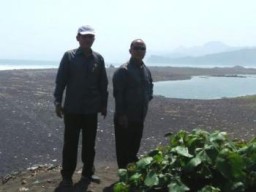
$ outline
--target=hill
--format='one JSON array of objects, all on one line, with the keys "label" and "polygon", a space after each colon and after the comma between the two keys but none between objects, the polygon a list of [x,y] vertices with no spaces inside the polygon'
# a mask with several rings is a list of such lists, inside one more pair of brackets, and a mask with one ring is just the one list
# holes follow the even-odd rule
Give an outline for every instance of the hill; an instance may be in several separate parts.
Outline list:
[{"label": "hill", "polygon": [[152,55],[148,58],[147,62],[152,63],[160,63],[181,64],[199,64],[224,65],[230,66],[231,64],[232,66],[239,65],[243,66],[246,65],[256,65],[256,48],[245,48],[243,49],[219,53],[210,54],[202,56],[198,56],[194,57],[195,56],[190,56],[175,58],[167,57],[169,56]]}]

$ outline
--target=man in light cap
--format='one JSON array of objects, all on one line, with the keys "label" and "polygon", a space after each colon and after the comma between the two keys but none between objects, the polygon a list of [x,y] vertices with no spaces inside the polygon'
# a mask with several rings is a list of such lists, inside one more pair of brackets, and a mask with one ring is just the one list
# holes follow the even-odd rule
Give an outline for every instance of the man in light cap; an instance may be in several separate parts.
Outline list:
[{"label": "man in light cap", "polygon": [[[108,93],[107,89],[108,83],[104,60],[100,54],[92,50],[91,47],[95,39],[95,33],[94,29],[87,25],[79,28],[77,34],[76,38],[79,43],[79,47],[72,50],[66,51],[60,63],[56,78],[56,85],[54,93],[55,102],[54,100],[56,115],[61,118],[64,117],[64,123],[65,127],[64,132],[64,138],[62,166],[61,174],[63,179],[60,185],[64,186],[73,187],[72,177],[77,165],[77,157],[79,137],[80,131],[82,131],[82,158],[83,166],[81,179],[88,181],[100,181],[94,174],[95,143],[97,128],[97,114],[100,113],[105,118],[107,111],[107,105]],[[63,97],[64,89],[65,91],[65,97]]]}]

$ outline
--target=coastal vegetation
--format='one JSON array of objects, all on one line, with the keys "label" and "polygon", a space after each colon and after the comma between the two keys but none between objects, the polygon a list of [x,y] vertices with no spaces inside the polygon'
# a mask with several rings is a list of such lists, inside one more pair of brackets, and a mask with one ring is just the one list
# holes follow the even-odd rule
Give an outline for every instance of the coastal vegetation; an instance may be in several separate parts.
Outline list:
[{"label": "coastal vegetation", "polygon": [[237,140],[233,140],[229,139],[226,132],[217,131],[209,132],[200,129],[196,129],[190,132],[180,131],[175,134],[167,134],[169,138],[169,144],[165,146],[161,146],[150,152],[135,163],[127,165],[127,169],[120,169],[119,172],[120,181],[114,187],[115,192],[135,191],[142,192],[149,192],[158,191],[165,192],[170,191],[183,192],[187,191],[198,192],[243,192],[251,192],[255,190],[256,186],[256,137],[249,141]]}]

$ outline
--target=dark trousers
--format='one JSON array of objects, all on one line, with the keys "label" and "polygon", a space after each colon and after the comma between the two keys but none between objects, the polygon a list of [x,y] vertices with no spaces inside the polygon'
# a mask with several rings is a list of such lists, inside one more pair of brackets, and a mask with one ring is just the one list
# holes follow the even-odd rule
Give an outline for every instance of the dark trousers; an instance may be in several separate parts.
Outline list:
[{"label": "dark trousers", "polygon": [[143,126],[144,128],[143,122],[129,122],[127,127],[120,126],[116,120],[115,118],[114,122],[115,126],[115,132],[116,152],[117,162],[119,169],[122,168],[126,168],[126,167],[129,163],[136,162],[138,159],[137,154],[139,150],[142,137],[143,133]]},{"label": "dark trousers", "polygon": [[62,167],[61,174],[64,179],[71,179],[74,172],[76,168],[77,162],[78,145],[79,141],[80,130],[82,130],[82,152],[81,157],[83,164],[82,176],[91,176],[94,172],[95,145],[96,134],[97,130],[97,114],[79,115],[81,114],[65,114],[64,117],[65,130],[64,133],[64,139]]}]

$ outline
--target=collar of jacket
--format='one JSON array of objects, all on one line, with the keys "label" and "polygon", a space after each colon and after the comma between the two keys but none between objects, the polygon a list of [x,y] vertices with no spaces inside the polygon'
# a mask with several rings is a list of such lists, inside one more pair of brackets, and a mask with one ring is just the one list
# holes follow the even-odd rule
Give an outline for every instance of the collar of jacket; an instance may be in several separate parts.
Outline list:
[{"label": "collar of jacket", "polygon": [[144,62],[142,61],[139,63],[134,59],[131,58],[129,61],[129,64],[133,66],[138,67],[140,68],[144,66]]},{"label": "collar of jacket", "polygon": [[[84,55],[84,53],[83,49],[79,47],[76,52],[76,53],[80,55]],[[92,48],[91,50],[90,48],[90,56],[93,55],[94,55],[93,52]]]}]

